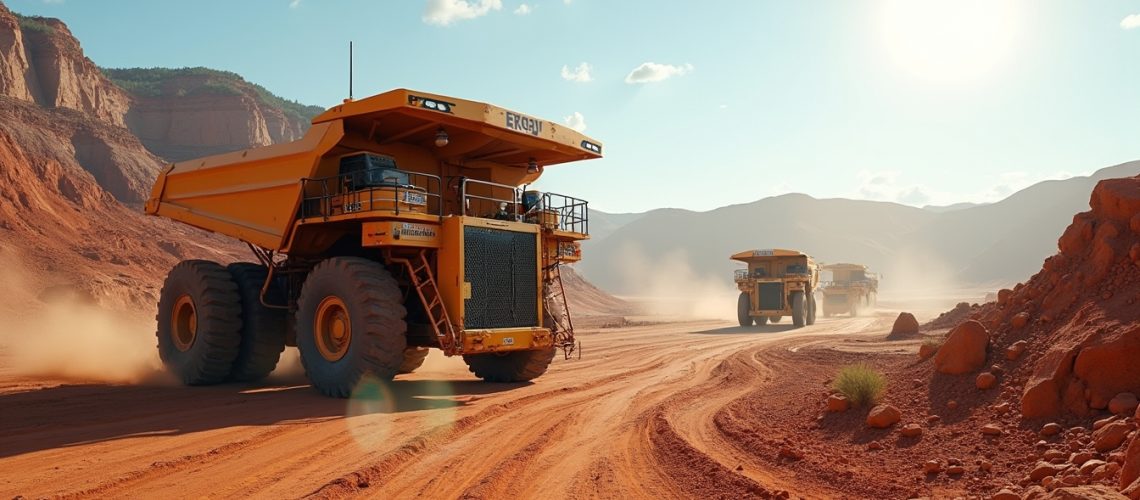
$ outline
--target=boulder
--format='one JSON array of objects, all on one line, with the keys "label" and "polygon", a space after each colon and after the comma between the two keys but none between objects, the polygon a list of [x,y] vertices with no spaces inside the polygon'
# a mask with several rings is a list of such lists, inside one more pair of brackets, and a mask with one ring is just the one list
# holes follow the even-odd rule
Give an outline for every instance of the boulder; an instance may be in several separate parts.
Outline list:
[{"label": "boulder", "polygon": [[1108,404],[1108,410],[1112,413],[1118,415],[1131,415],[1135,413],[1140,403],[1136,395],[1130,392],[1125,392],[1116,395]]},{"label": "boulder", "polygon": [[976,387],[981,390],[985,390],[993,388],[996,384],[997,380],[996,376],[989,372],[982,372],[976,379]]},{"label": "boulder", "polygon": [[986,352],[989,341],[989,333],[982,324],[974,320],[970,320],[963,323],[951,331],[947,339],[938,351],[934,358],[935,365],[938,371],[945,374],[960,375],[976,371],[982,368],[986,362]]},{"label": "boulder", "polygon": [[1051,416],[1059,413],[1061,408],[1061,389],[1067,386],[1075,353],[1061,348],[1056,348],[1047,352],[1038,361],[1033,373],[1026,383],[1021,402],[1021,410],[1024,417],[1029,418],[1035,418]]},{"label": "boulder", "polygon": [[1091,476],[1096,469],[1107,464],[1102,460],[1097,460],[1093,459],[1085,462],[1079,469],[1079,474],[1087,476]]},{"label": "boulder", "polygon": [[1136,363],[1135,359],[1140,359],[1140,326],[1128,329],[1120,328],[1110,328],[1093,338],[1091,344],[1079,351],[1073,366],[1073,373],[1084,381],[1089,391],[1090,402],[1094,397],[1104,400],[1109,400],[1121,393],[1135,392],[1140,386],[1140,363]]},{"label": "boulder", "polygon": [[991,500],[1021,500],[1021,496],[1015,493],[1009,489],[1001,489],[991,497]]},{"label": "boulder", "polygon": [[1098,452],[1105,453],[1116,449],[1122,444],[1132,430],[1132,426],[1122,421],[1118,421],[1107,425],[1098,430],[1093,433],[1093,446]]},{"label": "boulder", "polygon": [[873,428],[888,428],[901,420],[901,412],[894,406],[886,404],[881,404],[872,408],[869,413],[866,420],[866,425]]},{"label": "boulder", "polygon": [[914,315],[908,312],[903,312],[898,315],[889,334],[890,337],[913,335],[919,334],[919,324]]},{"label": "boulder", "polygon": [[1024,327],[1028,322],[1030,317],[1027,312],[1020,312],[1012,317],[1010,321],[1011,326],[1016,329],[1020,329]]},{"label": "boulder", "polygon": [[936,460],[931,460],[924,463],[923,469],[926,474],[936,474],[942,471],[942,466],[940,462]]},{"label": "boulder", "polygon": [[1123,489],[1133,484],[1140,476],[1140,439],[1133,439],[1127,448],[1124,457],[1124,462],[1120,474],[1119,487]]},{"label": "boulder", "polygon": [[982,434],[991,436],[995,436],[1003,434],[1002,428],[996,424],[988,424],[983,426],[981,430]]},{"label": "boulder", "polygon": [[1002,289],[997,292],[997,302],[1000,306],[1004,306],[1008,304],[1013,294],[1012,290],[1008,289]]},{"label": "boulder", "polygon": [[841,394],[831,394],[827,400],[827,411],[830,412],[835,413],[846,412],[850,405],[848,398]]},{"label": "boulder", "polygon": [[1029,479],[1032,481],[1037,482],[1047,477],[1054,476],[1062,471],[1062,467],[1044,461],[1037,463],[1030,472]]},{"label": "boulder", "polygon": [[949,475],[960,475],[965,473],[965,470],[964,466],[958,465],[954,465],[946,467],[946,473]]},{"label": "boulder", "polygon": [[923,342],[919,347],[918,354],[919,358],[924,360],[933,357],[936,353],[938,349],[935,345],[927,342]]},{"label": "boulder", "polygon": [[1083,452],[1073,453],[1069,458],[1069,462],[1075,465],[1080,466],[1084,464],[1093,459],[1093,453],[1085,451]]}]

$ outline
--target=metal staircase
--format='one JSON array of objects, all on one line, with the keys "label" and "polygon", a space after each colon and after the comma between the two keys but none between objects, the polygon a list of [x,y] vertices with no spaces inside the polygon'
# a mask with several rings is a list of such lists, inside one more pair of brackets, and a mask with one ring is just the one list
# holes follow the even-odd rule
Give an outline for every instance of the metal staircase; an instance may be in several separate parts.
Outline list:
[{"label": "metal staircase", "polygon": [[428,254],[429,250],[419,250],[415,257],[409,258],[389,255],[389,260],[394,263],[404,265],[408,271],[409,279],[420,298],[429,322],[443,350],[449,353],[461,350],[454,327],[442,302],[433,274]]}]

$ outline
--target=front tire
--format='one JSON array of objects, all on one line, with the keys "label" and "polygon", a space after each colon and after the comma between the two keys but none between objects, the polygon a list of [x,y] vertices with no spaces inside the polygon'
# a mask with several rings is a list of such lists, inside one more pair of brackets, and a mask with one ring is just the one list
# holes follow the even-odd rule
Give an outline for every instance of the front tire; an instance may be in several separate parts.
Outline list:
[{"label": "front tire", "polygon": [[797,328],[804,326],[806,316],[804,294],[802,291],[792,292],[792,306],[793,312],[792,317],[794,326]]},{"label": "front tire", "polygon": [[553,360],[556,350],[552,347],[547,349],[524,351],[514,351],[503,353],[494,353],[470,355],[464,355],[463,360],[468,366],[470,372],[487,382],[519,382],[528,381],[538,377],[545,373]]},{"label": "front tire", "polygon": [[746,292],[741,292],[738,298],[738,305],[737,309],[738,317],[738,322],[741,327],[752,327],[754,319],[749,315],[750,311],[751,303],[749,294]]},{"label": "front tire", "polygon": [[815,324],[816,318],[817,301],[814,294],[808,294],[807,315],[806,320],[806,324],[810,326]]},{"label": "front tire", "polygon": [[398,374],[408,374],[413,372],[417,369],[422,366],[431,350],[423,347],[407,347],[404,352],[403,361],[398,370]]},{"label": "front tire", "polygon": [[[236,285],[241,299],[242,323],[240,349],[228,378],[234,381],[245,382],[256,381],[266,377],[274,370],[285,347],[286,311],[281,309],[271,309],[261,304],[261,289],[267,277],[268,271],[265,266],[251,263],[233,263],[226,267]],[[266,297],[272,303],[281,304],[285,302],[284,294],[280,288],[271,286]]]},{"label": "front tire", "polygon": [[223,382],[228,376],[240,350],[242,321],[241,314],[241,300],[237,286],[226,269],[217,263],[201,260],[188,260],[178,264],[170,271],[161,290],[157,318],[157,335],[159,355],[167,369],[187,385],[205,385]]},{"label": "front tire", "polygon": [[382,264],[360,257],[334,257],[319,263],[309,274],[301,290],[296,317],[297,342],[303,366],[313,386],[323,394],[333,397],[348,397],[364,376],[371,376],[383,381],[391,380],[400,370],[407,345],[403,295],[396,281]]}]

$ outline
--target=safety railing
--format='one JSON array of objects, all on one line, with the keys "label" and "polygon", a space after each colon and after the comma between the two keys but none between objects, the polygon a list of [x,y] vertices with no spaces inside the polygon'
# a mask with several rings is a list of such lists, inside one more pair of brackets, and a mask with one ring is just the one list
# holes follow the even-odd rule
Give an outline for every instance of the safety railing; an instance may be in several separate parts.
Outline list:
[{"label": "safety railing", "polygon": [[529,210],[526,215],[528,221],[539,223],[552,229],[589,235],[589,216],[588,201],[556,193],[542,193],[541,201]]},{"label": "safety railing", "polygon": [[[520,221],[522,216],[519,189],[513,186],[466,178],[460,178],[459,186],[464,215],[486,218],[514,221]],[[470,193],[470,187],[486,187],[489,194],[474,194]],[[495,194],[496,192],[503,193],[510,193],[510,198],[505,198]]]},{"label": "safety railing", "polygon": [[367,172],[360,171],[324,178],[302,178],[302,192],[306,194],[302,201],[301,218],[322,217],[379,210],[392,211],[397,215],[404,211],[443,215],[442,191],[443,185],[441,178],[434,175],[414,172],[398,171],[408,176],[407,184],[393,177],[380,184],[366,185]]},{"label": "safety railing", "polygon": [[745,269],[738,269],[734,271],[734,281],[741,281],[749,279],[750,275],[749,270]]}]

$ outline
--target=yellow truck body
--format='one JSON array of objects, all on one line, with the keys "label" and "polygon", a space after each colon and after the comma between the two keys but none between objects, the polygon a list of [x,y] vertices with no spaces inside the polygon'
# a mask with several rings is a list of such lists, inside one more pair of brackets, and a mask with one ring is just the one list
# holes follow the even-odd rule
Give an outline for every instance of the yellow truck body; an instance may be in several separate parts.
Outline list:
[{"label": "yellow truck body", "polygon": [[746,264],[747,268],[736,270],[734,280],[741,292],[738,298],[737,313],[740,326],[747,327],[754,323],[762,325],[769,321],[776,322],[785,316],[791,316],[795,327],[814,324],[816,308],[814,294],[819,282],[819,272],[817,264],[809,255],[795,250],[779,249],[762,249],[745,251],[732,255],[731,259]]}]

